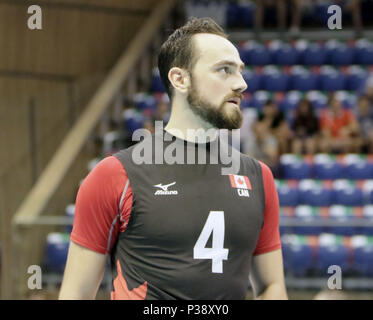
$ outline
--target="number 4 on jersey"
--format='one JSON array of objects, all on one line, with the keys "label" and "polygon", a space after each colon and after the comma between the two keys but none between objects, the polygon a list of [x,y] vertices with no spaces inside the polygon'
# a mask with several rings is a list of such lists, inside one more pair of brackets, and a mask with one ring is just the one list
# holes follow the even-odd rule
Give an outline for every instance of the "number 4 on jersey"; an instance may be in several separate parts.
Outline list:
[{"label": "number 4 on jersey", "polygon": [[[224,215],[224,211],[211,211],[208,217],[200,235],[194,247],[194,252],[193,259],[212,259],[212,273],[223,273],[223,260],[228,260],[228,254],[229,250],[224,248],[224,236],[225,230]],[[212,232],[212,248],[206,248],[206,245],[211,234]]]}]

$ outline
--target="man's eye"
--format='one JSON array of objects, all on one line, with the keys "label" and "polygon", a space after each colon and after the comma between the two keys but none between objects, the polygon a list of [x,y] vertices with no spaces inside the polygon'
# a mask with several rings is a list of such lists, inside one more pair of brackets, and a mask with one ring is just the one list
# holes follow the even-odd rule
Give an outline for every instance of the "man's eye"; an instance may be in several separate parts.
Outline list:
[{"label": "man's eye", "polygon": [[231,72],[230,71],[229,67],[223,67],[219,69],[221,73],[227,74]]}]

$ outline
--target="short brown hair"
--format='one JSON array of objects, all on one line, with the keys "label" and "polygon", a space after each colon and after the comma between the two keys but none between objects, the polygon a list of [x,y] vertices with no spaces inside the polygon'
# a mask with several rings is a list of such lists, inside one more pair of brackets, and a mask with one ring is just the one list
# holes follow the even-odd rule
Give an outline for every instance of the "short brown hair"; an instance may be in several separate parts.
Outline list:
[{"label": "short brown hair", "polygon": [[162,81],[169,96],[172,100],[172,86],[168,78],[168,72],[173,67],[179,67],[188,70],[192,69],[196,60],[196,56],[194,54],[194,48],[192,44],[191,37],[196,34],[205,33],[213,34],[228,38],[223,29],[213,20],[207,17],[208,18],[192,18],[183,26],[175,30],[162,45],[160,51],[158,58],[158,67]]}]

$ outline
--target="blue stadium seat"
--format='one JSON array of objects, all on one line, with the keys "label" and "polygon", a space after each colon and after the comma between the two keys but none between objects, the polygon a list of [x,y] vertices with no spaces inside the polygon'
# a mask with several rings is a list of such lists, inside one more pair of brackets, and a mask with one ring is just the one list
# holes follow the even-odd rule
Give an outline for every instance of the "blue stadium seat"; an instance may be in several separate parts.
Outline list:
[{"label": "blue stadium seat", "polygon": [[259,90],[262,89],[262,76],[259,74],[250,69],[246,68],[245,69],[243,72],[243,77],[247,85],[247,89],[246,91],[250,92],[254,92]]},{"label": "blue stadium seat", "polygon": [[302,277],[306,275],[314,266],[314,259],[313,248],[307,243],[300,243],[298,244],[293,244],[290,248],[290,259],[289,268],[292,274],[297,277]]},{"label": "blue stadium seat", "polygon": [[365,65],[373,65],[373,45],[371,44],[368,45],[363,47],[357,48],[356,57],[356,61],[358,64]]},{"label": "blue stadium seat", "polygon": [[321,181],[310,179],[305,179],[300,181],[298,186],[299,192],[299,200],[301,204],[319,207],[324,207],[328,206],[333,203],[333,198],[334,194],[332,188]]},{"label": "blue stadium seat", "polygon": [[369,75],[369,74],[366,70],[359,66],[350,66],[348,70],[348,73],[346,87],[347,90],[353,90],[351,91],[359,90],[363,88]]},{"label": "blue stadium seat", "polygon": [[346,175],[348,179],[372,179],[373,177],[373,165],[372,163],[364,162],[365,161],[357,163],[352,163],[346,166]]},{"label": "blue stadium seat", "polygon": [[[354,247],[354,268],[364,276],[368,277],[372,277],[373,275],[373,244],[372,237],[369,237],[359,236],[362,240],[361,239],[362,244]],[[357,236],[353,238],[359,238]],[[364,239],[366,239],[364,242],[363,238]]]},{"label": "blue stadium seat", "polygon": [[327,189],[322,187],[318,187],[307,190],[299,191],[299,198],[301,203],[304,204],[312,206],[320,206],[318,207],[328,206],[333,203],[333,192],[331,189]]},{"label": "blue stadium seat", "polygon": [[279,106],[280,110],[288,114],[290,111],[290,113],[296,109],[302,97],[302,93],[301,92],[292,90],[286,93],[284,99],[280,102],[278,106]]},{"label": "blue stadium seat", "polygon": [[362,188],[363,190],[364,198],[365,202],[369,204],[373,204],[373,179],[368,179],[366,180],[365,180]]},{"label": "blue stadium seat", "polygon": [[328,269],[331,265],[336,265],[340,267],[342,271],[346,271],[349,267],[349,251],[347,247],[343,243],[343,238],[336,236],[332,234],[324,234],[319,236],[319,240],[318,265],[320,273],[325,274],[327,273]]},{"label": "blue stadium seat", "polygon": [[307,205],[300,205],[295,208],[295,217],[298,221],[302,221],[305,225],[301,226],[295,226],[293,227],[294,233],[298,234],[309,235],[318,235],[322,233],[323,231],[323,227],[321,226],[307,226],[307,223],[311,223],[320,221],[322,218],[319,213],[318,208],[309,206]]},{"label": "blue stadium seat", "polygon": [[328,67],[323,67],[320,76],[320,81],[322,90],[328,91],[332,91],[345,90],[347,86],[346,85],[346,76],[340,72],[335,69],[333,70],[332,68]]},{"label": "blue stadium seat", "polygon": [[160,75],[158,68],[154,68],[156,69],[153,69],[151,81],[150,91],[153,92],[165,92],[165,89],[162,81]]},{"label": "blue stadium seat", "polygon": [[69,246],[69,235],[65,234],[57,233],[50,233],[47,237],[47,242],[46,242],[44,262],[46,269],[52,272],[63,273],[66,263]]},{"label": "blue stadium seat", "polygon": [[291,187],[290,186],[286,184],[282,184],[277,188],[279,199],[280,206],[289,206],[294,207],[298,205],[298,192],[297,188]]},{"label": "blue stadium seat", "polygon": [[312,176],[312,167],[313,166],[308,163],[302,161],[283,165],[282,166],[283,175],[284,179],[294,179],[298,180],[311,178]]},{"label": "blue stadium seat", "polygon": [[326,180],[330,179],[332,180],[337,179],[341,179],[345,177],[344,170],[344,166],[341,164],[337,162],[332,162],[330,163],[315,163],[314,168],[315,177],[318,179]]},{"label": "blue stadium seat", "polygon": [[303,64],[315,66],[316,65],[323,65],[327,63],[328,56],[327,54],[327,50],[321,45],[316,43],[312,43],[305,49],[303,54],[302,56],[302,60]]},{"label": "blue stadium seat", "polygon": [[242,61],[247,65],[258,66],[262,66],[266,65],[271,64],[271,55],[268,49],[262,44],[257,42],[251,41],[243,45],[239,48],[239,52],[241,56]]},{"label": "blue stadium seat", "polygon": [[270,97],[270,93],[266,91],[262,90],[261,90],[254,92],[251,102],[252,106],[259,110],[260,110],[265,103],[266,102],[268,101]]},{"label": "blue stadium seat", "polygon": [[290,220],[294,219],[294,206],[289,207],[287,206],[280,206],[280,225],[279,227],[280,231],[280,235],[289,234],[293,233],[293,227],[291,226],[286,226],[282,225],[282,223],[285,219]]},{"label": "blue stadium seat", "polygon": [[[282,241],[281,247],[283,258],[283,260],[284,272],[286,276],[289,271],[289,264],[291,257],[291,251],[290,244],[282,239],[285,239],[283,238],[289,235],[286,235],[281,237],[281,243]],[[282,234],[281,231],[280,234]]]},{"label": "blue stadium seat", "polygon": [[[373,222],[373,205],[371,204],[369,205],[364,206],[363,211],[363,218],[370,222]],[[362,234],[373,236],[373,226],[365,226],[367,227],[362,227]],[[373,190],[372,193],[373,195]]]},{"label": "blue stadium seat", "polygon": [[350,225],[348,224],[356,219],[357,218],[353,215],[353,211],[352,208],[340,205],[334,205],[330,207],[329,212],[330,219],[331,219],[339,223],[347,224],[344,226],[329,226],[327,229],[330,233],[338,235],[351,236],[355,234],[358,230],[357,227],[352,226],[352,224]]},{"label": "blue stadium seat", "polygon": [[290,273],[294,276],[299,277],[305,276],[314,266],[315,262],[315,258],[314,249],[309,243],[311,241],[308,241],[309,237],[301,235],[291,234],[287,234],[281,237],[282,247],[283,253],[284,263],[287,273]]},{"label": "blue stadium seat", "polygon": [[[364,203],[363,191],[352,183],[347,181],[337,180],[334,183],[335,204],[338,204],[346,206],[362,206]],[[343,183],[344,185],[340,187],[338,187],[339,182]]]},{"label": "blue stadium seat", "polygon": [[354,47],[350,47],[344,44],[339,45],[331,51],[331,64],[336,65],[341,65],[345,66],[353,64],[355,61],[355,49]]},{"label": "blue stadium seat", "polygon": [[313,108],[317,111],[321,109],[322,109],[326,108],[328,99],[326,95],[323,92],[319,91],[311,91],[306,94],[307,98],[308,99],[309,99],[311,103]]},{"label": "blue stadium seat", "polygon": [[265,90],[270,91],[286,91],[288,88],[289,76],[287,75],[277,68],[272,66],[269,66],[264,68],[263,77],[263,86]]},{"label": "blue stadium seat", "polygon": [[292,68],[291,72],[290,85],[289,85],[291,89],[301,91],[308,91],[315,90],[319,89],[319,76],[302,67],[297,66]]},{"label": "blue stadium seat", "polygon": [[279,65],[294,65],[298,63],[298,51],[293,47],[289,44],[285,43],[280,46],[273,53],[273,63]]}]

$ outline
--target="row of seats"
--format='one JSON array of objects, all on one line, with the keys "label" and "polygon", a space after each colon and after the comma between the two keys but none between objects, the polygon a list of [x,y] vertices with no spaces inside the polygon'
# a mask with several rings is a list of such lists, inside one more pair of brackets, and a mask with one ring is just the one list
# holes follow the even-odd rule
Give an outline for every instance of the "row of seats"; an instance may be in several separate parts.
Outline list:
[{"label": "row of seats", "polygon": [[[241,107],[244,108],[252,107],[260,110],[267,101],[272,100],[278,106],[281,111],[293,113],[297,109],[299,102],[303,99],[309,100],[314,110],[318,113],[323,109],[326,109],[328,105],[328,92],[314,90],[314,91],[303,92],[294,90],[285,92],[274,92],[261,90],[254,93],[245,92]],[[352,109],[357,105],[358,96],[355,91],[347,91],[343,90],[341,91],[335,91],[334,93],[336,97],[341,103],[344,108]]]},{"label": "row of seats", "polygon": [[338,68],[327,65],[320,67],[306,68],[301,66],[285,67],[280,67],[273,65],[268,65],[261,68],[257,67],[252,69],[246,68],[242,74],[248,86],[247,91],[252,92],[259,90],[276,91],[283,91],[296,90],[301,91],[322,90],[327,91],[350,90],[358,90],[362,88],[370,75],[370,69],[360,67],[353,65],[349,67]]},{"label": "row of seats", "polygon": [[288,234],[281,237],[285,272],[294,276],[299,277],[314,275],[329,277],[327,272],[330,266],[335,265],[339,266],[343,272],[344,277],[348,274],[369,277],[373,276],[373,237],[361,235],[349,237],[345,237],[331,234],[322,234],[318,236],[309,236],[292,234]]},{"label": "row of seats", "polygon": [[333,181],[325,180],[321,180],[303,179],[298,184],[294,181],[276,180],[277,189],[279,197],[280,206],[296,206],[302,204],[321,207],[324,206],[338,205],[351,206],[363,206],[369,204],[373,204],[373,185],[372,180],[367,180],[366,182],[360,181],[358,183],[354,180],[344,180],[342,179]]},{"label": "row of seats", "polygon": [[[285,91],[294,90],[303,91],[322,90],[326,91],[351,90],[359,90],[364,86],[366,81],[371,74],[372,67],[365,68],[354,65],[347,67],[337,68],[329,65],[325,65],[321,67],[317,67],[307,68],[302,66],[284,67],[280,67],[273,65],[268,65],[264,67],[245,68],[243,72],[243,76],[248,86],[246,92],[254,92],[259,90],[276,91]],[[165,92],[163,84],[157,70],[155,70],[152,77],[151,92]]]},{"label": "row of seats", "polygon": [[[308,99],[317,114],[328,106],[328,92],[315,90],[305,92],[294,90],[285,92],[279,91],[274,92],[262,90],[259,90],[253,93],[249,92],[245,92],[241,105],[241,109],[250,108],[255,108],[260,111],[267,101],[271,100],[278,105],[279,110],[283,111],[290,119],[294,116],[294,112],[302,99]],[[133,132],[136,128],[141,128],[146,116],[154,114],[160,101],[169,101],[165,93],[155,93],[151,94],[145,93],[140,93],[134,96],[135,109],[128,109],[124,111],[123,116],[125,122],[124,124],[128,131]],[[334,92],[335,96],[340,100],[343,107],[348,109],[352,109],[356,106],[358,98],[356,91],[349,91],[342,90]]]},{"label": "row of seats", "polygon": [[277,40],[270,41],[266,43],[262,43],[254,41],[249,41],[241,43],[238,49],[242,60],[248,65],[267,65],[271,64],[278,65],[296,65],[298,64],[311,66],[332,64],[330,65],[345,66],[354,64],[363,65],[369,65],[373,64],[373,43],[369,41],[365,40],[342,42],[333,39],[325,42],[310,42],[303,40],[295,41],[291,43],[287,43]]},{"label": "row of seats", "polygon": [[[373,237],[361,235],[350,237],[346,237],[330,234],[322,234],[318,236],[309,236],[290,234],[281,236],[285,272],[297,276],[305,276],[312,272],[317,272],[325,276],[327,269],[332,265],[337,265],[341,267],[343,271],[352,271],[364,276],[373,276]],[[63,273],[67,258],[70,236],[66,233],[55,233],[48,234],[45,250],[44,267],[49,272]]]},{"label": "row of seats", "polygon": [[[340,179],[365,180],[373,179],[373,155],[354,154],[338,155],[332,155],[320,153],[313,156],[303,156],[291,154],[283,154],[280,158],[280,163],[283,179],[293,179],[297,180],[308,179],[333,180]],[[353,183],[343,183],[343,185],[350,185]],[[339,185],[342,185],[342,182],[334,182]]]},{"label": "row of seats", "polygon": [[338,205],[333,205],[329,207],[318,207],[306,205],[299,205],[295,207],[280,207],[280,234],[290,234],[292,233],[308,235],[318,235],[325,232],[335,234],[348,236],[360,234],[373,235],[373,221],[373,205],[367,205],[363,207],[353,207]]},{"label": "row of seats", "polygon": [[[256,8],[255,1],[228,1],[225,8],[225,19],[227,28],[236,29],[234,28],[245,29],[252,28],[254,25],[254,19],[256,12]],[[312,6],[305,10],[302,17],[302,26],[307,25],[315,26],[315,24],[323,28],[327,25],[328,21],[332,14],[328,12],[329,5],[337,3],[334,1],[321,1],[319,2],[311,2]],[[363,23],[372,21],[373,17],[373,13],[370,9],[369,1],[361,1],[362,5],[361,14]],[[275,10],[267,10],[266,15],[268,21],[276,21],[277,17]],[[195,3],[200,3],[200,7],[205,6],[205,12],[210,12],[209,6],[210,2],[217,2],[215,1],[200,1],[192,1]],[[343,22],[346,23],[352,20],[351,12],[343,12]],[[218,2],[223,6],[224,2]]]}]

